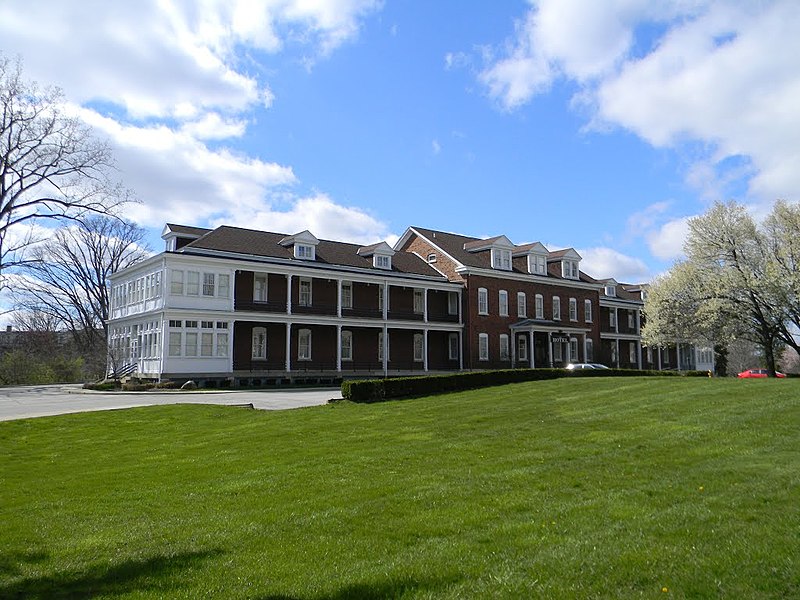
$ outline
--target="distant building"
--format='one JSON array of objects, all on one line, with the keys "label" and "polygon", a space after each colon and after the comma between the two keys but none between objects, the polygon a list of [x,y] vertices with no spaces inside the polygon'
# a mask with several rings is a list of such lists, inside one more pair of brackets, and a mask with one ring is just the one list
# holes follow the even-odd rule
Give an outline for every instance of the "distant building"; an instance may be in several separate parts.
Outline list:
[{"label": "distant building", "polygon": [[551,252],[539,243],[516,245],[504,236],[482,239],[411,226],[393,247],[384,242],[367,246],[319,239],[308,231],[286,234],[223,226],[209,229],[170,224],[163,229],[166,251],[113,275],[109,327],[112,368],[156,379],[228,380],[240,384],[453,372],[462,369],[560,367],[572,362],[600,362],[621,368],[674,368],[698,364],[696,357],[671,366],[668,353],[659,365],[649,350],[643,355],[640,333],[644,288],[593,278],[580,269],[581,256],[572,248]]}]

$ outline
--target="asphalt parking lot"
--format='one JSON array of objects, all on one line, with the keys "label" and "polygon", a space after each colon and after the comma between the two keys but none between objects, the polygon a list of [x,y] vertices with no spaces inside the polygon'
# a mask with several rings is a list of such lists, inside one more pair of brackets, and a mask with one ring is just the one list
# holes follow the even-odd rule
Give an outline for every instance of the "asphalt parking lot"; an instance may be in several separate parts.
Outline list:
[{"label": "asphalt parking lot", "polygon": [[70,385],[22,386],[0,388],[0,421],[80,412],[121,409],[144,406],[183,403],[229,405],[235,406],[252,404],[254,409],[269,410],[284,410],[326,404],[329,400],[341,399],[340,388],[288,389],[184,392],[176,391],[119,392],[109,393],[83,390],[79,384]]}]

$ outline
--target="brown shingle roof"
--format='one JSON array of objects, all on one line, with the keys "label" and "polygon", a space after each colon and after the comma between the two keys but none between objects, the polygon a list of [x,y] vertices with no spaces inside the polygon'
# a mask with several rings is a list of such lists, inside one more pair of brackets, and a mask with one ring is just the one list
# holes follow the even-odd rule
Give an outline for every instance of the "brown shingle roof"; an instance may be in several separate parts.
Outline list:
[{"label": "brown shingle roof", "polygon": [[[411,228],[425,237],[431,242],[439,247],[461,264],[470,267],[492,269],[490,249],[476,252],[469,252],[463,248],[475,247],[476,242],[488,243],[488,240],[414,226]],[[512,261],[512,272],[528,274],[525,258],[519,258]],[[548,272],[549,276],[561,279],[561,266],[554,263],[548,265]],[[548,255],[548,259],[560,257],[571,249],[564,249]],[[580,270],[580,280],[586,282],[595,282]]]},{"label": "brown shingle roof", "polygon": [[196,236],[201,236],[213,230],[210,229],[190,226],[175,224],[167,223],[166,227],[176,234],[182,234]]},{"label": "brown shingle roof", "polygon": [[[315,250],[316,260],[310,261],[295,259],[292,248],[281,246],[280,242],[287,234],[246,229],[228,226],[221,226],[187,245],[183,251],[197,251],[208,250],[228,252],[249,256],[274,258],[295,261],[299,264],[314,266],[332,265],[374,270],[377,274],[384,270],[374,268],[371,258],[358,255],[357,251],[362,245],[321,239]],[[399,252],[392,257],[392,272],[429,276],[445,279],[442,275],[419,257],[411,253]]]}]

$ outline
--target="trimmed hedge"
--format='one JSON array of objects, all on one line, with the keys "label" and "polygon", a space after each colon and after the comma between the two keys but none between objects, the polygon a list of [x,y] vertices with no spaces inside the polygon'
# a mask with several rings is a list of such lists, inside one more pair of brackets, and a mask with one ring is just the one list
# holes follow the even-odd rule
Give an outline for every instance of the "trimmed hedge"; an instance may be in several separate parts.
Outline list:
[{"label": "trimmed hedge", "polygon": [[486,371],[478,371],[441,375],[361,380],[350,380],[342,382],[341,391],[343,399],[358,403],[380,402],[386,400],[438,394],[528,381],[547,380],[566,377],[627,376],[697,376],[708,377],[708,371],[646,371],[630,369],[582,370],[573,371],[561,369],[539,368],[535,369],[517,369]]}]

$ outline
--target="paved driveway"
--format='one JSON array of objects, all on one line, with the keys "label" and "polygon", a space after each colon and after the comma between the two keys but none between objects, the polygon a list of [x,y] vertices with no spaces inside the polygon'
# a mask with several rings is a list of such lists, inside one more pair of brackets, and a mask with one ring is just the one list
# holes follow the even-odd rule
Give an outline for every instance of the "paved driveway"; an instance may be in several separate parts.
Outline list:
[{"label": "paved driveway", "polygon": [[108,393],[83,390],[80,385],[49,385],[45,386],[21,386],[0,388],[0,421],[79,412],[128,408],[142,406],[185,403],[229,405],[243,405],[252,404],[255,409],[279,410],[326,404],[330,399],[341,399],[340,388],[332,388],[240,391],[199,391],[187,393],[177,391],[163,392],[122,392]]}]

